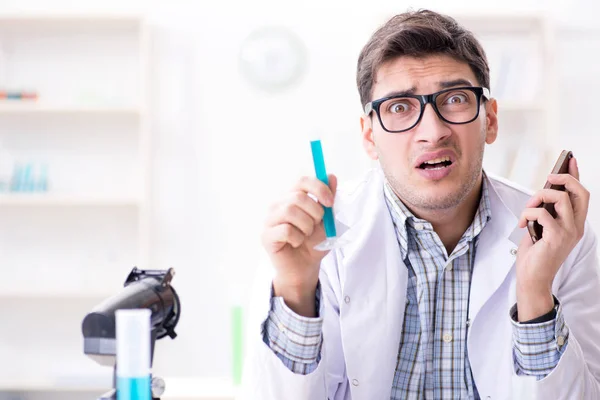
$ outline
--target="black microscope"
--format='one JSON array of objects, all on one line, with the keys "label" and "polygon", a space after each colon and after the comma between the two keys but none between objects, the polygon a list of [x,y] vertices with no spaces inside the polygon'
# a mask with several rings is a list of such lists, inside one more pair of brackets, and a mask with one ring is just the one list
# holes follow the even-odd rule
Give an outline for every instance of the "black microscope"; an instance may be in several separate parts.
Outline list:
[{"label": "black microscope", "polygon": [[[113,389],[101,396],[98,400],[116,400],[116,323],[115,312],[120,309],[151,309],[151,364],[152,364],[156,340],[169,336],[173,339],[177,336],[174,330],[179,320],[181,307],[179,297],[171,285],[171,281],[174,275],[174,269],[162,270],[140,270],[135,266],[126,279],[123,290],[94,307],[85,317],[82,324],[82,331],[84,339],[84,353],[101,365],[113,367]],[[158,377],[151,377],[151,391],[153,400],[157,400],[164,393],[165,385],[163,380]]]}]

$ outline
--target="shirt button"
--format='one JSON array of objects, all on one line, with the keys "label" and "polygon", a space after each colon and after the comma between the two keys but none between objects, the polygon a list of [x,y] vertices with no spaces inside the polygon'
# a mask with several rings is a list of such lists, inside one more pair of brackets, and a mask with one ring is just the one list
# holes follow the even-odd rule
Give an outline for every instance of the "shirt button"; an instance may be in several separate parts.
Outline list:
[{"label": "shirt button", "polygon": [[466,322],[466,326],[469,327],[470,327],[471,322],[469,318]]},{"label": "shirt button", "polygon": [[450,266],[449,264],[446,268],[447,271],[452,271],[453,267],[451,263]]},{"label": "shirt button", "polygon": [[350,298],[349,296],[345,296],[344,300],[346,304],[350,303]]},{"label": "shirt button", "polygon": [[443,341],[447,343],[450,343],[451,342],[453,338],[451,334],[444,334],[443,337]]},{"label": "shirt button", "polygon": [[354,379],[353,378],[352,383],[354,386],[358,386],[359,385],[359,381],[356,379]]},{"label": "shirt button", "polygon": [[563,346],[564,345],[564,341],[565,341],[563,336],[559,336],[557,339],[557,343],[559,346]]},{"label": "shirt button", "polygon": [[517,254],[517,248],[511,248],[510,250],[510,254],[514,256]]},{"label": "shirt button", "polygon": [[416,223],[414,226],[415,229],[418,230],[423,230],[424,226],[423,228],[423,224],[419,223]]}]

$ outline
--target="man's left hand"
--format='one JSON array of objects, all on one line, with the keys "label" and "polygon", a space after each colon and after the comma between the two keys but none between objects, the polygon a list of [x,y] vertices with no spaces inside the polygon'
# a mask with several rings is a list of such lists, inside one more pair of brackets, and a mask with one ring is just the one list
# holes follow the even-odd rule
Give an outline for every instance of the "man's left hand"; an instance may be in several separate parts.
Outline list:
[{"label": "man's left hand", "polygon": [[[552,283],[560,267],[584,234],[584,227],[588,210],[590,194],[579,181],[579,172],[576,160],[572,157],[569,164],[569,174],[552,174],[548,176],[548,181],[553,184],[566,186],[566,192],[549,189],[543,189],[539,191],[527,202],[526,207],[519,220],[519,228],[526,228],[528,221],[537,220],[543,228],[543,236],[534,244],[529,234],[524,235],[518,248],[516,265],[517,281],[517,304],[519,321],[524,321],[536,318],[549,312],[554,304],[552,293]],[[542,203],[554,203],[557,219],[553,218],[547,210],[537,207]]]}]

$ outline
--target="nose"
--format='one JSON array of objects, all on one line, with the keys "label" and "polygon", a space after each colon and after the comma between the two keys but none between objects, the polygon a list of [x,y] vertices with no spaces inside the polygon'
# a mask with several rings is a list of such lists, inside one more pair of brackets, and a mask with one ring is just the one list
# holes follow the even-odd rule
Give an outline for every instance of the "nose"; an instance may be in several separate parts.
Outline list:
[{"label": "nose", "polygon": [[433,108],[432,104],[426,104],[421,121],[419,123],[415,128],[415,141],[424,142],[435,144],[444,140],[451,135],[452,132],[449,126],[442,121]]}]

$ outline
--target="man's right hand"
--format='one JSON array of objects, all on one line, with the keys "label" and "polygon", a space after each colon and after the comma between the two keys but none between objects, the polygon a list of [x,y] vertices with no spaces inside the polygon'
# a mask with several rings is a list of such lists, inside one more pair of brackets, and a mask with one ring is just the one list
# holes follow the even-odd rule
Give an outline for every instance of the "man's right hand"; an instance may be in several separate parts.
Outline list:
[{"label": "man's right hand", "polygon": [[[328,175],[329,187],[315,177],[303,177],[298,181],[289,195],[271,206],[266,222],[262,237],[263,244],[276,270],[276,274],[273,283],[275,296],[282,296],[287,306],[298,314],[307,317],[312,317],[316,316],[315,297],[319,276],[320,263],[327,253],[313,248],[326,238],[322,220],[324,213],[323,206],[332,207],[337,185],[337,178],[333,175]],[[317,198],[318,202],[309,197],[309,193]]]}]

